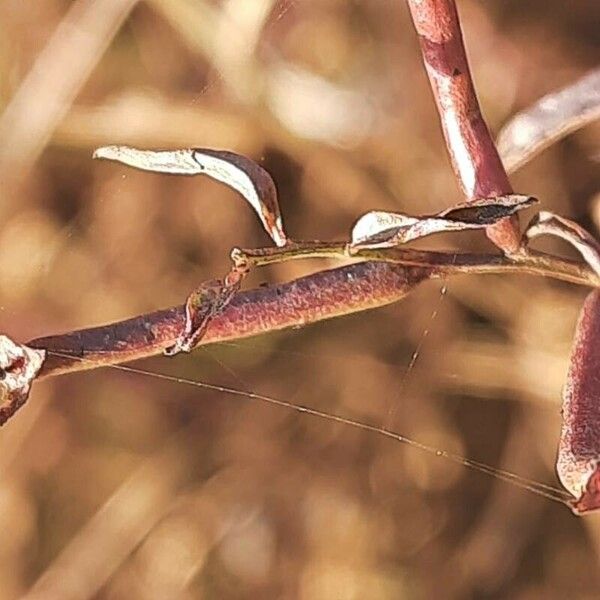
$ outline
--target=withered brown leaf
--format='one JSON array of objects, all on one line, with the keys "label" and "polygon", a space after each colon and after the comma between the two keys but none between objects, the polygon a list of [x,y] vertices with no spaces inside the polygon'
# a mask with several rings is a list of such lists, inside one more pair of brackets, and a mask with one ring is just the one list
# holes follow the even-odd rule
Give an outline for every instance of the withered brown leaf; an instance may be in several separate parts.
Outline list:
[{"label": "withered brown leaf", "polygon": [[94,153],[94,158],[114,160],[139,169],[162,173],[186,175],[205,175],[221,182],[236,190],[252,207],[259,217],[265,229],[277,246],[283,246],[288,242],[284,229],[275,185],[269,173],[251,159],[232,152],[207,149],[191,149],[156,151],[137,149],[125,146],[108,146],[97,149]]},{"label": "withered brown leaf", "polygon": [[365,214],[354,225],[351,236],[351,248],[381,248],[397,246],[436,233],[474,229],[482,229],[535,203],[536,199],[530,196],[512,194],[490,198],[486,198],[467,203],[458,204],[437,214],[418,217],[403,214],[380,211],[373,211]]}]

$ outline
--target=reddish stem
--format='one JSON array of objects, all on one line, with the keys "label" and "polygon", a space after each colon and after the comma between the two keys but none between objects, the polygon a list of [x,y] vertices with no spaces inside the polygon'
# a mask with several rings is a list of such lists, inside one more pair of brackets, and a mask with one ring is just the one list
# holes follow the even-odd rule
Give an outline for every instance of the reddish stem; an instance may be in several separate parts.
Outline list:
[{"label": "reddish stem", "polygon": [[[438,110],[447,147],[457,179],[467,200],[509,194],[513,191],[495,144],[480,110],[467,59],[456,7],[454,0],[407,0],[418,36],[424,62]],[[503,220],[487,228],[487,236],[507,254],[516,252],[521,247],[517,216]]]},{"label": "reddish stem", "polygon": [[[407,267],[377,262],[366,262],[320,272],[283,284],[241,292],[235,296],[226,309],[212,320],[200,345],[247,337],[294,326],[301,326],[318,321],[385,305],[401,299],[420,282],[435,275],[434,270],[418,267]],[[158,354],[174,343],[183,328],[185,317],[184,306],[178,306],[139,316],[117,323],[32,340],[26,345],[35,348],[48,350],[48,355],[40,373],[41,377],[94,368]],[[72,354],[73,359],[51,353]]]}]

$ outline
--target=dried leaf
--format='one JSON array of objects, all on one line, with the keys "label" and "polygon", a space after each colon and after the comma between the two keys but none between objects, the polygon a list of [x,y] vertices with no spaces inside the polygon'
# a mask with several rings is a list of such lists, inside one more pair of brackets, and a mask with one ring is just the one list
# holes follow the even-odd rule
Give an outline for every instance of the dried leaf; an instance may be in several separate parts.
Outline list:
[{"label": "dried leaf", "polygon": [[580,253],[593,270],[600,275],[600,245],[594,237],[582,227],[576,223],[570,220],[550,212],[542,211],[531,220],[525,233],[526,239],[532,239],[541,235],[553,235],[561,238],[573,245]]},{"label": "dried leaf", "polygon": [[185,321],[184,328],[173,346],[166,348],[164,352],[166,356],[173,356],[181,352],[191,352],[198,344],[203,337],[212,319],[223,311],[229,304],[241,287],[241,283],[248,272],[248,266],[244,265],[234,265],[231,270],[223,280],[215,279],[203,283],[188,297],[185,307]]},{"label": "dried leaf", "polygon": [[556,469],[561,483],[575,498],[572,504],[573,510],[578,513],[588,512],[600,508],[600,354],[600,290],[596,289],[589,294],[581,311],[575,334],[567,380],[563,393],[563,406],[562,410],[563,422]]},{"label": "dried leaf", "polygon": [[219,280],[212,280],[205,282],[188,297],[185,307],[185,324],[184,328],[173,346],[166,348],[164,353],[168,356],[173,356],[181,352],[190,352],[197,344],[204,334],[212,317],[218,312],[216,308],[220,303],[220,300],[223,293],[223,282]]},{"label": "dried leaf", "polygon": [[39,371],[45,359],[45,351],[28,347],[22,344],[17,344],[6,336],[0,335],[0,386],[2,393],[0,404],[0,427],[27,401],[31,386]]},{"label": "dried leaf", "polygon": [[569,134],[600,118],[600,69],[596,69],[564,89],[544,96],[531,107],[513,117],[502,129],[497,140],[498,149],[507,172],[512,172],[528,162],[548,146]]},{"label": "dried leaf", "polygon": [[282,222],[275,184],[267,171],[248,158],[231,152],[205,149],[191,149],[168,151],[157,151],[141,150],[123,146],[108,146],[97,149],[94,153],[94,158],[114,160],[142,170],[164,173],[187,175],[205,175],[224,183],[241,194],[257,213],[265,229],[277,246],[283,246],[288,242]]},{"label": "dried leaf", "polygon": [[454,206],[435,215],[419,217],[412,217],[404,214],[379,211],[373,211],[366,214],[357,221],[352,231],[351,248],[381,248],[397,246],[428,235],[445,232],[484,228],[537,202],[534,197],[514,194],[483,199]]}]

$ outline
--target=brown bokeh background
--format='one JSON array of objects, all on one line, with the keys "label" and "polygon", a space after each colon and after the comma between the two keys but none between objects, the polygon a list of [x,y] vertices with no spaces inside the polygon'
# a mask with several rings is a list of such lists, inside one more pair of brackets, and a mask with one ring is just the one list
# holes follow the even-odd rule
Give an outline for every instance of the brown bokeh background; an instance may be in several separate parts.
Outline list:
[{"label": "brown bokeh background", "polygon": [[[90,160],[94,147],[116,143],[153,148],[200,146],[229,149],[252,157],[273,173],[290,235],[306,239],[344,239],[357,216],[372,208],[434,213],[459,200],[406,6],[403,1],[291,0],[146,0],[2,0],[0,10],[0,329],[19,340],[108,322],[182,301],[197,282],[224,274],[231,246],[257,247],[268,242],[253,214],[231,191],[211,181],[155,175]],[[524,598],[597,598],[600,588],[600,516],[574,517],[567,508],[456,463],[377,436],[249,399],[105,368],[36,383],[29,404],[0,433],[0,600],[28,597],[67,599],[262,598],[347,599],[507,597]],[[192,356],[146,360],[142,368],[256,392],[392,428],[422,443],[555,485],[553,466],[560,424],[560,398],[574,325],[585,290],[527,276],[454,278],[442,297],[439,283],[426,283],[400,304],[299,329],[197,350]],[[600,4],[591,1],[462,1],[459,6],[474,76],[484,111],[494,132],[516,112],[596,66],[600,58]],[[512,177],[517,191],[537,195],[545,207],[576,219],[595,233],[600,222],[599,127],[594,125],[553,146]],[[335,264],[321,261],[280,265],[252,275],[251,285],[287,280]],[[490,247],[481,233],[427,240],[427,247],[483,250]],[[546,243],[539,246],[569,254],[569,248]],[[412,370],[406,370],[417,347],[420,352]]]}]

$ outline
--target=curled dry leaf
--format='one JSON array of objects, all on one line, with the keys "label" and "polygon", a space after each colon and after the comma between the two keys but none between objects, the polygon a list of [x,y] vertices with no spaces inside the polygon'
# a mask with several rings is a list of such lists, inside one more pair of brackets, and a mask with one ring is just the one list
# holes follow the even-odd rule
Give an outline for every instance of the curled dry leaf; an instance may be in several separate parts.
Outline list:
[{"label": "curled dry leaf", "polygon": [[600,345],[600,289],[596,289],[589,294],[581,311],[575,334],[567,380],[563,393],[563,404],[562,413],[563,421],[557,461],[557,472],[562,485],[575,497],[571,505],[574,511],[580,514],[600,508],[600,353],[598,349]]},{"label": "curled dry leaf", "polygon": [[600,245],[594,237],[582,227],[576,223],[570,220],[550,212],[542,211],[534,217],[526,229],[525,236],[529,240],[541,235],[553,235],[561,238],[573,245],[579,252],[593,270],[600,275]]},{"label": "curled dry leaf", "polygon": [[45,351],[28,347],[22,344],[17,344],[7,337],[0,334],[0,387],[2,395],[0,402],[0,425],[4,424],[27,400],[31,386],[39,371],[45,359]]},{"label": "curled dry leaf", "polygon": [[399,213],[373,211],[364,215],[356,222],[351,235],[351,248],[381,248],[397,246],[422,237],[438,233],[471,229],[482,229],[535,203],[536,199],[530,196],[513,194],[492,198],[487,198],[456,205],[435,215],[414,217]]},{"label": "curled dry leaf", "polygon": [[226,184],[241,194],[257,213],[265,229],[277,246],[283,246],[288,242],[283,226],[275,184],[268,172],[249,158],[231,152],[206,149],[190,149],[167,151],[157,151],[141,150],[125,146],[108,146],[97,149],[94,153],[94,158],[114,160],[142,170],[164,173],[187,175],[205,175]]},{"label": "curled dry leaf", "polygon": [[203,337],[212,319],[225,309],[239,290],[243,279],[248,272],[247,265],[238,266],[234,265],[224,280],[214,279],[203,283],[188,297],[185,307],[185,322],[184,327],[173,346],[166,348],[164,352],[167,356],[173,356],[181,352],[190,352],[195,348]]}]

